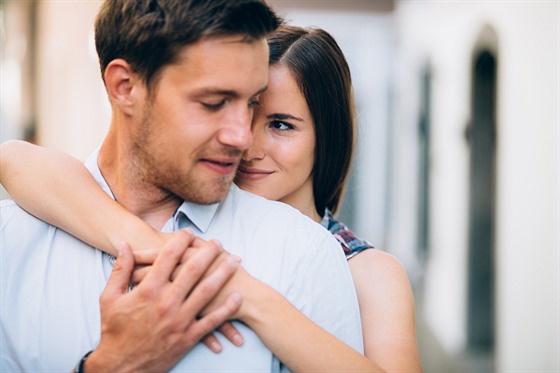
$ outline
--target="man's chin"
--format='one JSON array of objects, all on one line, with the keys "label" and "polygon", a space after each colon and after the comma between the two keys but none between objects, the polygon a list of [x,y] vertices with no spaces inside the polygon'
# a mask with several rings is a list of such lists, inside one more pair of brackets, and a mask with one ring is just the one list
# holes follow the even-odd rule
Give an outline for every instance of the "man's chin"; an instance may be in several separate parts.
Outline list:
[{"label": "man's chin", "polygon": [[206,193],[200,193],[196,195],[189,194],[183,197],[184,201],[195,203],[201,205],[210,205],[222,202],[226,197],[229,190],[229,186],[226,190],[214,191],[206,191]]}]

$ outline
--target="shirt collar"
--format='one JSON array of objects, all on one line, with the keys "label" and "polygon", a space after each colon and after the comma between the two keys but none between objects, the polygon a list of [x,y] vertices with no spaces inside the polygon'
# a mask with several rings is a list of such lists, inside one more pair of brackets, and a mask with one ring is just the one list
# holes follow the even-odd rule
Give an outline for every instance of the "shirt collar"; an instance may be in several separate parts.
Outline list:
[{"label": "shirt collar", "polygon": [[188,221],[195,225],[201,232],[206,232],[218,208],[219,203],[208,205],[202,205],[191,202],[184,201],[179,207],[175,213],[174,216],[175,225],[176,229],[181,229],[187,227]]},{"label": "shirt collar", "polygon": [[101,173],[100,169],[98,165],[98,156],[100,148],[99,146],[87,159],[85,162],[85,166],[102,189],[113,199],[115,198],[109,186],[104,178]]}]

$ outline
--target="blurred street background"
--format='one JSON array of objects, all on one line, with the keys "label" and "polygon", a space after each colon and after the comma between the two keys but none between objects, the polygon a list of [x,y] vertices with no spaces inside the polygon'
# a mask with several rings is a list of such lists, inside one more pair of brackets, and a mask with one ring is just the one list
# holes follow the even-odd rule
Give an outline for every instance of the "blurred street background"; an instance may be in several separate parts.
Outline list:
[{"label": "blurred street background", "polygon": [[[359,0],[294,1],[270,0],[270,4],[293,25],[323,27],[337,39],[349,62],[353,76],[358,122],[357,153],[340,215],[358,234],[401,259],[413,285],[416,300],[419,343],[425,372],[560,372],[559,139],[560,113],[560,4],[558,0],[423,1]],[[100,75],[93,39],[93,20],[100,3],[96,0],[0,0],[0,140],[17,138],[65,151],[83,160],[102,142],[110,120],[110,109]]]}]

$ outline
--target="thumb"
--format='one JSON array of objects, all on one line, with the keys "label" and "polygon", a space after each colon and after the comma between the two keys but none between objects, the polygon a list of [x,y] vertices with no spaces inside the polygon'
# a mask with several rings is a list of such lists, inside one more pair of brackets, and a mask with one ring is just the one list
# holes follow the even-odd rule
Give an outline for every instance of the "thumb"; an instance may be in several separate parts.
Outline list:
[{"label": "thumb", "polygon": [[103,293],[105,298],[113,299],[127,292],[134,267],[134,259],[132,251],[128,243],[122,243],[119,251],[119,255],[114,266]]}]

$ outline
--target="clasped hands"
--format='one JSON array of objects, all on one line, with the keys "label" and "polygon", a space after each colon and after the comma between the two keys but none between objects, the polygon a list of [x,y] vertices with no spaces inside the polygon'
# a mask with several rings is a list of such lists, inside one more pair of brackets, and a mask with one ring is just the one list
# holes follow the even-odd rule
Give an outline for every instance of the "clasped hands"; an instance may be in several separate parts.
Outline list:
[{"label": "clasped hands", "polygon": [[[222,347],[212,332],[217,329],[236,345],[242,344],[242,335],[226,320],[239,319],[242,311],[242,298],[240,292],[233,290],[233,277],[238,277],[238,282],[250,276],[240,267],[240,259],[226,252],[216,240],[205,241],[197,237],[190,230],[181,230],[172,234],[161,250],[144,250],[133,253],[129,245],[123,244],[112,273],[100,298],[101,322],[101,339],[98,347],[89,357],[86,367],[88,371],[164,371],[169,369],[184,355],[202,339],[211,350],[218,352]],[[129,284],[135,284],[134,290],[128,291]]]}]

